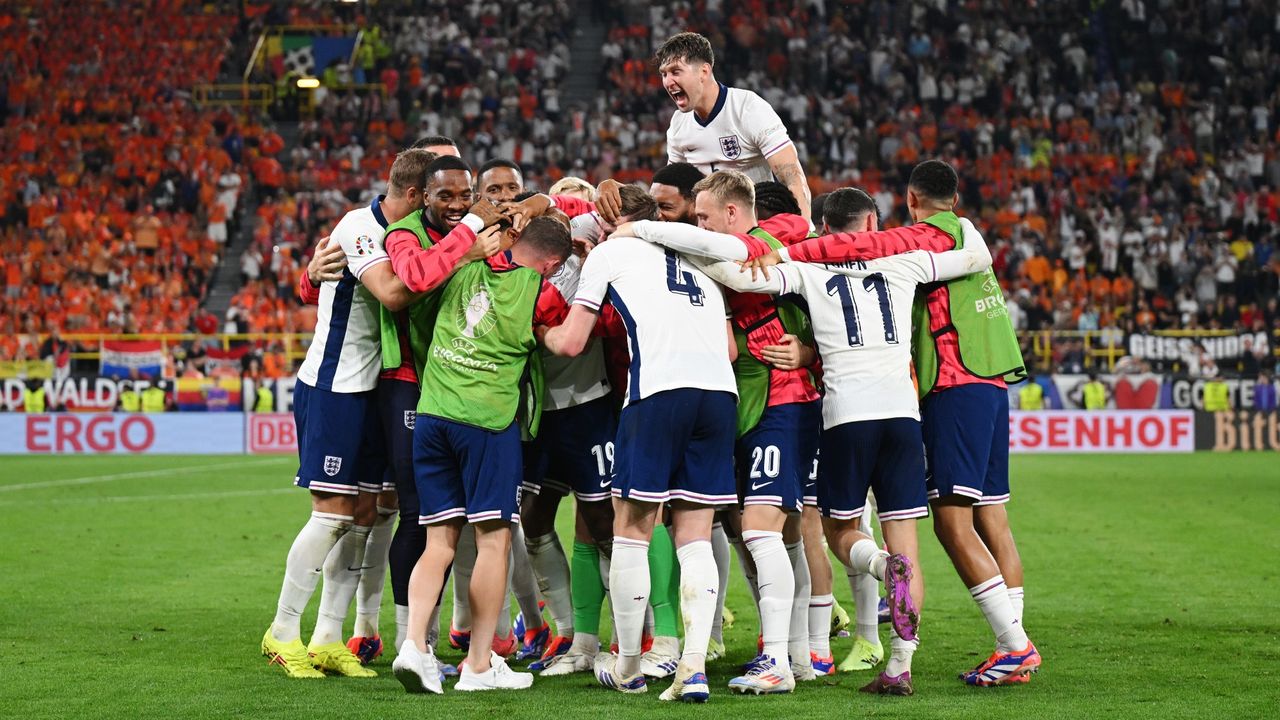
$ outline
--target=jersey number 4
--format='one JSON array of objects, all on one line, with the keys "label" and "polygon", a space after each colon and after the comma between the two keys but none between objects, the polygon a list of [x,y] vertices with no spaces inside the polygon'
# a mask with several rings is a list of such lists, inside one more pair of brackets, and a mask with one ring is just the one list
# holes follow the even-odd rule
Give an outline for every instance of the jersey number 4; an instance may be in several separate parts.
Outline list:
[{"label": "jersey number 4", "polygon": [[670,292],[688,297],[690,303],[695,306],[702,306],[704,302],[704,292],[698,285],[695,278],[691,272],[682,269],[680,258],[673,250],[666,249],[667,286]]},{"label": "jersey number 4", "polygon": [[[838,296],[841,302],[846,326],[848,344],[852,347],[859,347],[864,344],[857,307],[854,296],[853,278],[838,275],[831,278],[825,286],[829,296]],[[863,291],[876,294],[885,332],[885,342],[890,345],[899,343],[898,333],[892,311],[890,290],[882,273],[874,273],[863,278],[860,284]]]}]

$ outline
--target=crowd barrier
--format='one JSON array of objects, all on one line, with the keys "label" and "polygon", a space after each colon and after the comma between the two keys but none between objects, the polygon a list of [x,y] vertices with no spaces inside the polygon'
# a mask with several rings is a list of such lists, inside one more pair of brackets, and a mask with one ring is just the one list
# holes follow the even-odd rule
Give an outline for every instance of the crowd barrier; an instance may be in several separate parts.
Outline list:
[{"label": "crowd barrier", "polygon": [[[0,454],[294,454],[297,450],[297,435],[292,413],[256,413],[222,412],[218,413],[52,413],[44,414],[0,413]],[[1215,413],[1187,410],[1058,410],[1026,411],[1010,411],[1010,449],[1012,453],[1182,453],[1196,451],[1280,451],[1280,412],[1249,410]]]}]

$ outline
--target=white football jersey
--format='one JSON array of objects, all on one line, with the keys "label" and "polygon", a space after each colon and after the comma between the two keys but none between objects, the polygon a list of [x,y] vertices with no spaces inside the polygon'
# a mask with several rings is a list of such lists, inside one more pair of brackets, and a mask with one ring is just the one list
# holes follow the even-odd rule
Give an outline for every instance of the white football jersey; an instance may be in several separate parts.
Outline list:
[{"label": "white football jersey", "polygon": [[689,162],[705,173],[727,168],[743,172],[755,183],[774,179],[767,159],[792,144],[785,126],[771,105],[754,92],[721,84],[718,99],[709,117],[704,120],[698,118],[695,111],[674,113],[667,132],[668,163]]},{"label": "white football jersey", "polygon": [[326,282],[321,286],[315,333],[298,373],[298,380],[316,388],[341,393],[356,393],[374,389],[382,368],[380,342],[380,303],[363,285],[359,279],[369,267],[389,260],[383,245],[387,222],[376,198],[371,205],[348,212],[331,232],[331,241],[340,243],[346,254],[348,265],[341,280]]},{"label": "white football jersey", "polygon": [[628,373],[627,403],[667,390],[690,388],[737,393],[729,358],[724,295],[718,285],[677,253],[635,238],[614,238],[596,247],[584,262],[574,302],[596,310],[607,300],[611,302],[626,326],[631,362]]},{"label": "white football jersey", "polygon": [[[546,391],[545,409],[554,411],[580,405],[608,394],[610,387],[608,382],[602,343],[592,339],[580,356],[571,358],[558,356],[541,348]],[[560,292],[567,302],[571,304],[576,295],[582,263],[581,257],[570,255],[556,273],[548,279]]]},{"label": "white football jersey", "polygon": [[[919,420],[918,396],[911,375],[912,308],[917,284],[935,281],[934,259],[930,253],[917,251],[872,261],[822,265],[802,263],[786,263],[770,268],[770,281],[761,281],[761,288],[781,294],[796,293],[806,300],[823,368],[823,380],[826,390],[822,404],[825,429],[849,422],[905,417]],[[737,263],[718,263],[710,269],[712,275],[740,283]]]}]

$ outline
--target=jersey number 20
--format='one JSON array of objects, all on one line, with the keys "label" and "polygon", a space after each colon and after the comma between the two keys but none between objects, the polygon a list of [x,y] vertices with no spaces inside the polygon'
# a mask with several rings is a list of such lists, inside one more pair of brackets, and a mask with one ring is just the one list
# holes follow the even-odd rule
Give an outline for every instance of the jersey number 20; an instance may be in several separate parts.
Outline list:
[{"label": "jersey number 20", "polygon": [[[848,344],[852,347],[859,347],[864,344],[857,307],[853,295],[855,291],[851,278],[837,275],[831,278],[825,286],[829,296],[840,296],[847,333]],[[877,297],[885,331],[885,343],[896,345],[899,341],[892,310],[889,288],[882,273],[874,273],[863,278],[860,284],[863,291],[874,293]]]},{"label": "jersey number 20", "polygon": [[691,304],[695,306],[702,306],[704,302],[704,292],[698,285],[692,273],[681,268],[680,259],[674,251],[666,249],[667,284],[669,291],[673,293],[687,296]]}]

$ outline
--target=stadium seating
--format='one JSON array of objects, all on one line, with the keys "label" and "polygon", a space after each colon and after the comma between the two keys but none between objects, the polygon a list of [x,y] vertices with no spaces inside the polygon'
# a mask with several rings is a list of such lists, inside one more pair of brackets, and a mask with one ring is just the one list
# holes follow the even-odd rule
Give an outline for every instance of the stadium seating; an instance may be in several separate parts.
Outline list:
[{"label": "stadium seating", "polygon": [[[1280,215],[1280,161],[1276,95],[1280,22],[1266,3],[1139,2],[1015,4],[1006,3],[787,3],[745,0],[691,3],[592,2],[606,33],[596,66],[570,67],[576,20],[567,3],[544,3],[517,18],[494,4],[447,3],[427,11],[319,7],[306,18],[269,5],[238,23],[232,14],[204,14],[195,3],[169,2],[145,19],[183,28],[164,50],[183,58],[143,83],[138,69],[148,55],[125,43],[88,53],[57,53],[98,30],[75,25],[39,50],[23,43],[27,19],[11,11],[0,23],[9,60],[2,155],[4,297],[0,299],[0,331],[42,332],[49,323],[102,331],[185,329],[217,258],[217,246],[205,238],[221,173],[228,169],[262,190],[254,243],[240,263],[245,284],[233,301],[233,327],[251,331],[306,332],[314,315],[298,307],[290,289],[309,247],[341,214],[378,187],[396,151],[423,134],[450,134],[473,164],[498,156],[519,160],[532,187],[544,187],[565,174],[643,182],[665,162],[664,133],[671,106],[649,60],[658,42],[683,29],[702,31],[717,49],[719,78],[757,91],[779,110],[800,150],[815,194],[851,184],[876,197],[885,224],[905,223],[905,176],[918,159],[939,155],[960,169],[963,209],[989,233],[1015,325],[1025,331],[1104,331],[1114,338],[1135,330],[1177,328],[1280,330],[1277,225]],[[190,109],[178,90],[213,73],[229,38],[236,63],[265,23],[355,24],[377,41],[358,62],[362,79],[384,84],[386,93],[325,92],[286,144],[269,129]],[[602,87],[586,106],[566,102],[564,84],[584,72]],[[32,18],[47,24],[59,21],[59,5],[36,2]],[[110,93],[78,94],[71,79],[90,75]],[[1059,342],[1049,365],[1071,364],[1078,349]],[[100,20],[133,18],[144,4],[130,1]],[[75,189],[91,182],[108,188],[92,206]],[[56,127],[57,144],[35,142],[35,126]],[[62,91],[42,95],[37,71]],[[0,344],[0,358],[18,352],[11,340]]]},{"label": "stadium seating", "polygon": [[[236,25],[236,16],[188,2],[143,2],[134,0],[98,7],[87,16],[71,3],[29,2],[0,11],[0,45],[5,61],[0,158],[0,262],[5,288],[0,306],[0,359],[12,359],[27,351],[17,333],[47,332],[59,327],[68,332],[182,332],[189,328],[220,252],[210,224],[225,223],[235,204],[243,160],[244,133],[229,114],[194,110],[185,93],[193,83],[211,80]],[[123,27],[155,28],[157,32],[114,32]]]}]

